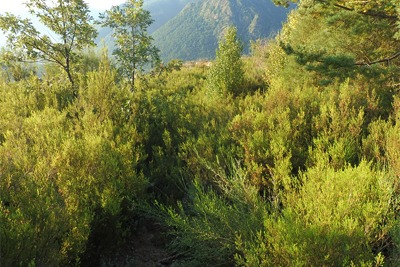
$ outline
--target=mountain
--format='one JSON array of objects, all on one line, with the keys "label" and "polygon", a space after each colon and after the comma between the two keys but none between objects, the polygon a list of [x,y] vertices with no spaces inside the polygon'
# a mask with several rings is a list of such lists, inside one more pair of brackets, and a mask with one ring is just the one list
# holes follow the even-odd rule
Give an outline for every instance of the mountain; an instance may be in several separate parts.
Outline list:
[{"label": "mountain", "polygon": [[143,8],[151,12],[151,18],[155,21],[148,27],[148,34],[151,34],[170,20],[180,13],[183,8],[189,3],[199,1],[197,0],[148,0],[144,2]]},{"label": "mountain", "polygon": [[[282,7],[276,7],[271,1],[265,0],[200,0],[200,1],[189,3],[179,14],[153,33],[154,43],[161,51],[161,55],[164,62],[174,59],[182,59],[186,61],[195,60],[201,58],[214,58],[215,54],[215,50],[218,46],[218,40],[222,37],[224,29],[232,24],[238,28],[238,34],[246,44],[251,40],[270,37],[278,31],[285,20],[290,9],[286,9]],[[249,46],[247,45],[244,53],[248,52]]]},{"label": "mountain", "polygon": [[[148,28],[148,34],[151,34],[166,23],[177,15],[188,3],[197,1],[199,0],[145,0],[143,7],[146,10],[150,11],[151,17],[154,21]],[[101,40],[104,39],[106,45],[112,48],[113,46],[113,38],[111,35],[111,29],[107,28],[98,28],[99,32],[98,38],[96,39],[96,43],[102,47]]]}]

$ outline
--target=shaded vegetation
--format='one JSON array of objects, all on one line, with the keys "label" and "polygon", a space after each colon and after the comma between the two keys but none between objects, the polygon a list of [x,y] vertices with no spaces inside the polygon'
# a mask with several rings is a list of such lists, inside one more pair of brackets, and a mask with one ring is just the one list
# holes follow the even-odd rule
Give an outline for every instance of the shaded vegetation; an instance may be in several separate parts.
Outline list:
[{"label": "shaded vegetation", "polygon": [[[0,63],[0,181],[1,258],[3,266],[98,266],[113,259],[130,234],[141,231],[137,226],[142,217],[163,224],[171,237],[168,248],[178,266],[399,266],[400,110],[399,83],[399,57],[393,57],[399,50],[397,1],[381,0],[379,5],[368,1],[343,8],[339,1],[326,2],[303,1],[292,11],[275,40],[253,41],[251,57],[239,57],[242,47],[233,28],[222,38],[215,62],[173,62],[155,69],[151,73],[138,75],[133,93],[130,81],[122,78],[108,58],[105,50],[101,56],[86,52],[75,71],[75,93],[65,72],[50,65],[44,66],[42,76],[38,77],[33,66],[9,61]],[[378,18],[367,14],[380,14]],[[274,1],[284,5],[286,1]]]}]

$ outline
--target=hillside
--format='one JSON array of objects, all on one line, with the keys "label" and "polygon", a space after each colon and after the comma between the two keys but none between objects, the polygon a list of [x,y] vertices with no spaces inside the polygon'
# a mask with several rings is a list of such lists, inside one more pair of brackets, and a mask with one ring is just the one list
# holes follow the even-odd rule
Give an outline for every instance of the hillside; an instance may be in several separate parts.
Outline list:
[{"label": "hillside", "polygon": [[[172,62],[166,66],[158,66],[149,73],[139,72],[132,80],[125,73],[132,73],[136,66],[114,64],[107,54],[84,49],[69,50],[64,44],[33,37],[31,31],[15,30],[12,54],[43,62],[39,77],[36,68],[25,61],[7,60],[9,53],[1,50],[0,71],[0,238],[0,267],[29,266],[77,266],[202,267],[207,266],[230,267],[311,266],[400,267],[400,37],[398,0],[358,1],[299,1],[296,9],[289,14],[279,34],[272,39],[256,40],[249,56],[241,57],[236,28],[230,27],[225,32],[213,61]],[[243,9],[233,5],[232,1],[200,1],[205,7],[186,26],[204,18],[198,33],[180,37],[203,41],[205,29],[216,36],[218,28],[207,28],[214,20],[216,26],[229,16],[241,22],[236,10],[246,11],[250,21],[249,2],[241,1]],[[91,32],[69,30],[81,25],[70,21],[81,17],[76,5],[70,5],[68,18],[62,12],[55,16],[69,25],[63,36],[74,40],[90,38]],[[58,62],[49,64],[47,54],[27,53],[39,44],[48,47],[48,54],[57,56]],[[0,25],[17,27],[24,22],[7,16]],[[65,51],[81,52],[69,58],[70,72],[65,67]],[[260,13],[250,28],[255,32]],[[196,3],[189,5],[181,15],[194,8]],[[67,1],[55,1],[60,9]],[[284,0],[271,0],[275,3],[286,4]]]},{"label": "hillside", "polygon": [[196,2],[198,0],[149,0],[144,3],[144,9],[150,11],[153,20],[154,20],[153,24],[148,27],[148,33],[151,34],[161,27],[166,23],[177,15],[187,4],[192,2]]},{"label": "hillside", "polygon": [[[166,23],[177,15],[188,3],[198,1],[196,0],[148,0],[144,2],[143,8],[151,12],[151,18],[155,21],[148,27],[148,34],[151,34]],[[97,39],[96,38],[96,43],[101,46],[101,40],[104,39],[106,46],[113,47],[112,41],[113,39],[111,35],[111,30],[108,28],[103,28],[99,30],[99,35]]]},{"label": "hillside", "polygon": [[[290,10],[275,6],[271,1],[253,0],[201,0],[201,1],[190,3],[174,18],[169,21],[153,33],[154,43],[161,51],[161,56],[164,61],[168,61],[175,58],[182,59],[186,61],[201,58],[213,58],[217,47],[218,41],[225,28],[230,25],[235,25],[238,29],[238,33],[242,40],[247,43],[252,40],[269,37],[278,31]],[[244,52],[248,51],[247,45]]]}]

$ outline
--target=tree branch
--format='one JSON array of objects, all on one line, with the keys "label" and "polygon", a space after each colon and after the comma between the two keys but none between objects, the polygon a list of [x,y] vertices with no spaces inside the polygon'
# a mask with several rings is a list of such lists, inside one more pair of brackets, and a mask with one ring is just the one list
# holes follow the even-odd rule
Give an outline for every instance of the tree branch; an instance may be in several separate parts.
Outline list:
[{"label": "tree branch", "polygon": [[41,45],[36,45],[35,40],[25,40],[26,44],[30,45],[33,49],[35,49],[39,51],[48,57],[48,58],[43,57],[44,60],[48,60],[47,61],[56,63],[60,65],[64,68],[64,67],[63,63],[58,60],[57,57],[56,57],[48,51],[47,51],[40,46]]},{"label": "tree branch", "polygon": [[[356,13],[364,15],[378,17],[388,19],[392,19],[399,20],[398,16],[394,15],[389,15],[382,13],[364,12],[360,11],[356,11]],[[350,11],[355,11],[355,9],[353,8],[348,7],[338,4],[333,4],[334,6]],[[316,0],[319,2],[326,3],[326,1],[324,0]]]},{"label": "tree branch", "polygon": [[[62,53],[62,50],[59,49],[50,42],[52,41],[48,42],[44,39],[44,36],[42,36],[38,35],[36,38],[43,42],[46,45],[50,47],[52,48],[50,49],[52,49],[61,53]],[[35,48],[37,48],[36,46]]]},{"label": "tree branch", "polygon": [[50,15],[53,19],[53,21],[57,23],[54,23],[54,26],[59,32],[62,32],[62,28],[60,26],[57,21],[57,19],[54,15],[54,13],[49,11],[47,6],[46,5],[46,10]]},{"label": "tree branch", "polygon": [[355,65],[363,66],[368,65],[368,66],[371,65],[385,62],[389,62],[394,59],[400,56],[400,52],[397,53],[392,56],[388,58],[383,59],[372,62],[368,62],[368,63],[365,62],[355,63]]},{"label": "tree branch", "polygon": [[[364,12],[360,11],[356,11],[359,14],[378,17],[384,18],[393,19],[399,20],[398,16],[393,15],[389,15],[382,13]],[[353,8],[351,8],[337,4],[334,4],[334,6],[350,11],[355,11]]]},{"label": "tree branch", "polygon": [[74,28],[72,36],[69,47],[69,50],[72,51],[73,49],[73,47],[77,31],[77,25],[78,24],[74,23]]}]

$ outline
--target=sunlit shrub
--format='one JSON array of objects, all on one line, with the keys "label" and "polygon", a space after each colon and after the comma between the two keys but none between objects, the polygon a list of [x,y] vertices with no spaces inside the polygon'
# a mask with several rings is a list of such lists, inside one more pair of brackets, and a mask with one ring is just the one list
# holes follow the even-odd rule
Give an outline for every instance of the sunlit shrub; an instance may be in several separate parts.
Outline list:
[{"label": "sunlit shrub", "polygon": [[206,85],[207,92],[210,98],[216,97],[217,95],[237,94],[236,90],[242,85],[244,76],[243,63],[241,60],[241,54],[245,46],[237,35],[237,28],[233,27],[228,27],[223,38],[219,42],[219,47],[216,51],[216,60],[212,64],[207,76]]},{"label": "sunlit shrub", "polygon": [[[0,131],[2,138],[0,153],[2,159],[0,163],[1,181],[1,239],[8,241],[1,243],[2,265],[9,266],[33,264],[37,266],[63,266],[79,262],[94,263],[92,255],[97,254],[97,261],[107,253],[104,247],[119,244],[127,234],[130,228],[129,222],[133,213],[132,202],[139,196],[143,197],[146,181],[143,175],[137,172],[137,164],[143,157],[139,135],[132,124],[132,116],[136,111],[132,105],[126,110],[130,93],[113,82],[115,78],[105,62],[98,73],[89,73],[87,81],[82,83],[79,90],[80,98],[61,106],[56,94],[63,91],[63,85],[53,84],[33,78],[24,82],[8,84],[2,83],[0,92],[4,100],[1,104],[1,111]],[[97,253],[100,245],[103,249],[101,254]]]},{"label": "sunlit shrub", "polygon": [[267,215],[264,220],[264,230],[259,232],[256,240],[239,242],[239,248],[244,249],[244,257],[238,257],[239,263],[248,266],[350,266],[354,264],[358,266],[381,266],[384,260],[381,254],[390,241],[389,234],[395,223],[394,219],[395,215],[391,208],[390,199],[392,198],[393,190],[392,184],[394,177],[385,172],[371,170],[371,165],[363,162],[359,166],[354,168],[349,166],[339,172],[330,167],[324,167],[323,163],[317,167],[308,169],[301,177],[301,186],[286,195],[285,207],[281,214]]}]

